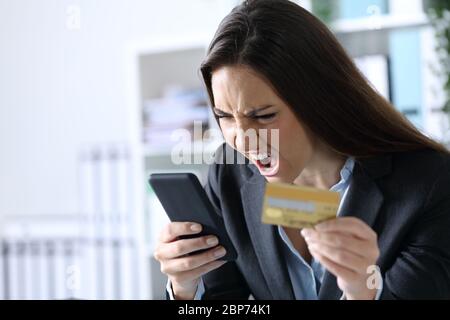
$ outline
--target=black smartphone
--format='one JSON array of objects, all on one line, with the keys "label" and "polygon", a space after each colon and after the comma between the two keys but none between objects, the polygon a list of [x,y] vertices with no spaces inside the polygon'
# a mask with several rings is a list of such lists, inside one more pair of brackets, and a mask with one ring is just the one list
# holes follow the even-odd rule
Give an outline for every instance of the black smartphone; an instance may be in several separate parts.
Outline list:
[{"label": "black smartphone", "polygon": [[[160,201],[169,218],[173,222],[193,222],[201,224],[203,228],[201,232],[197,234],[184,236],[180,238],[193,238],[205,235],[214,235],[218,237],[220,243],[226,250],[226,255],[218,260],[233,261],[237,259],[237,253],[227,233],[224,225],[221,219],[217,214],[198,178],[193,173],[163,173],[159,174],[150,174],[149,183]],[[195,252],[198,253],[205,250]]]}]

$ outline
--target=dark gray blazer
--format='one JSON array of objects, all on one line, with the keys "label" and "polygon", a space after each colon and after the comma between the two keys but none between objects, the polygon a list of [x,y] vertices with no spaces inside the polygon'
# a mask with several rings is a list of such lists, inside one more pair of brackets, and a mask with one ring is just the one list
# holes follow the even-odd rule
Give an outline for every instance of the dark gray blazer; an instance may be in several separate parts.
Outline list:
[{"label": "dark gray blazer", "polygon": [[[423,150],[385,155],[356,161],[346,200],[342,207],[341,216],[352,216],[360,218],[377,232],[380,251],[380,257],[377,263],[383,275],[384,285],[381,299],[427,299],[431,298],[450,299],[450,156],[433,151]],[[255,166],[247,163],[239,165],[214,164],[210,168],[206,190],[218,213],[223,219],[227,230],[237,250],[239,257],[236,262],[228,263],[202,277],[206,290],[204,299],[247,299],[251,293],[255,299],[295,299],[286,265],[281,253],[277,227],[260,223],[265,181]],[[342,294],[333,275],[326,271],[319,293],[319,299],[339,299]],[[229,146],[224,145],[219,150],[230,150]]]}]

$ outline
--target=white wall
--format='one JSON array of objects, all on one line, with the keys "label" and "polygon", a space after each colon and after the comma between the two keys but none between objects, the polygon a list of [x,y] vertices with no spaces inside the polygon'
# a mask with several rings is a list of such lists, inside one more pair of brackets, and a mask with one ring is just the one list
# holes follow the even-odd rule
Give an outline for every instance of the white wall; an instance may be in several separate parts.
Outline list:
[{"label": "white wall", "polygon": [[[220,20],[236,1],[226,0],[174,0],[168,1],[146,0],[39,0],[0,0],[0,215],[54,213],[74,213],[78,211],[77,192],[76,160],[78,149],[83,145],[92,143],[125,141],[138,138],[131,137],[128,118],[125,67],[125,50],[128,42],[138,39],[194,33],[210,29],[214,31]],[[78,8],[80,12],[80,29],[76,28]]]}]

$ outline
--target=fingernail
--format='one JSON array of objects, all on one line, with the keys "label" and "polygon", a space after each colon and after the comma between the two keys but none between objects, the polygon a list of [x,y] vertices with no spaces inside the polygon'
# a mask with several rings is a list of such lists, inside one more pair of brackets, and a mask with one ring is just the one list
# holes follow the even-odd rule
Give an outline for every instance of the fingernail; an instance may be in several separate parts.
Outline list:
[{"label": "fingernail", "polygon": [[206,242],[207,244],[211,246],[217,245],[218,243],[218,238],[214,236],[210,237],[206,240]]},{"label": "fingernail", "polygon": [[219,249],[214,252],[214,256],[216,257],[220,257],[225,255],[226,251],[224,248],[221,248]]},{"label": "fingernail", "polygon": [[200,232],[202,229],[201,225],[197,224],[191,224],[190,229],[194,232]]}]

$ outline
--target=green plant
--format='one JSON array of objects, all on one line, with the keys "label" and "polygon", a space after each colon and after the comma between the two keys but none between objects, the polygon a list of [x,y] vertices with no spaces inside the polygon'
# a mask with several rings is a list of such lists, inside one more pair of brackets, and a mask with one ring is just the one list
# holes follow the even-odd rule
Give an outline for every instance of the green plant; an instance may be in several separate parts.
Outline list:
[{"label": "green plant", "polygon": [[437,46],[436,48],[440,63],[440,67],[438,73],[438,75],[443,77],[444,80],[445,102],[442,109],[447,115],[450,120],[450,0],[424,0],[424,6],[434,30],[435,30]]}]

